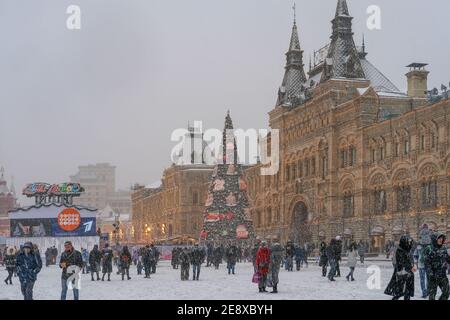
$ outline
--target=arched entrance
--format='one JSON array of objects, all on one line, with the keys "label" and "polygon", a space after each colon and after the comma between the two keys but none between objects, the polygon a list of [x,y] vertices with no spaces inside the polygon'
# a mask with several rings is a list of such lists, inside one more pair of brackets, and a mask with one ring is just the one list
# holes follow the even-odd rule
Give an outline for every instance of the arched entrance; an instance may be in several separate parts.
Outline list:
[{"label": "arched entrance", "polygon": [[295,243],[302,244],[310,242],[312,240],[312,236],[308,223],[309,218],[308,209],[304,202],[299,202],[294,206],[292,214],[291,238]]}]

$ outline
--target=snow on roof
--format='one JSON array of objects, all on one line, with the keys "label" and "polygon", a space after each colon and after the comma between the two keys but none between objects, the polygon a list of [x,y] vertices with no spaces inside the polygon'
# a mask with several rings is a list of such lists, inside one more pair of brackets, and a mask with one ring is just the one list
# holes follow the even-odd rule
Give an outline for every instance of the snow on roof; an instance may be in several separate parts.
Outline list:
[{"label": "snow on roof", "polygon": [[371,81],[372,86],[376,92],[389,92],[394,93],[401,94],[401,91],[385,76],[372,64],[366,59],[361,59],[361,64],[364,72],[367,79]]},{"label": "snow on roof", "polygon": [[162,184],[161,180],[157,180],[159,181],[156,181],[150,184],[145,187],[147,189],[156,189],[161,187],[162,185]]}]

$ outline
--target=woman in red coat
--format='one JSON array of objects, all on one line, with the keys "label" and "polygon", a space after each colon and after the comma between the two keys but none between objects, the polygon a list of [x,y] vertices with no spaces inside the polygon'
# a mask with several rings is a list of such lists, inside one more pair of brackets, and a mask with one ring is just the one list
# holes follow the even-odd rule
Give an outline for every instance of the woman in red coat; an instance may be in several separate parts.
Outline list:
[{"label": "woman in red coat", "polygon": [[267,276],[269,271],[270,257],[270,251],[265,241],[261,242],[261,246],[258,250],[256,256],[256,264],[258,271],[260,275],[259,286],[259,292],[267,292],[266,290],[266,286]]}]

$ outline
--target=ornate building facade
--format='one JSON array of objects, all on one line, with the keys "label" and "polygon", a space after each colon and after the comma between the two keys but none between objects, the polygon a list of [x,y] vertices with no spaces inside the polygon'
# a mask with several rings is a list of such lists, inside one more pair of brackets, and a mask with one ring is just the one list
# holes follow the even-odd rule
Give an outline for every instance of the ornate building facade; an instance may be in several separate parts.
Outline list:
[{"label": "ornate building facade", "polygon": [[195,165],[173,165],[165,170],[159,186],[135,186],[132,196],[132,222],[134,230],[135,241],[141,243],[161,242],[172,243],[193,243],[198,241],[203,224],[204,207],[207,193],[207,185],[210,179],[213,167],[199,164]]},{"label": "ornate building facade", "polygon": [[269,126],[280,131],[280,171],[274,176],[260,176],[261,164],[246,170],[246,177],[253,204],[252,212],[256,233],[263,237],[279,237],[283,241],[290,239],[300,242],[317,242],[320,237],[342,236],[347,240],[351,239],[367,241],[374,252],[383,250],[386,240],[395,240],[405,232],[416,238],[420,226],[425,223],[437,230],[450,231],[450,101],[447,94],[431,101],[427,95],[427,72],[424,64],[411,64],[407,74],[408,92],[404,94],[368,60],[364,41],[362,47],[356,47],[353,39],[352,20],[345,0],[339,0],[332,24],[331,42],[316,55],[307,77],[304,71],[303,55],[295,22],[293,28],[282,85],[279,90],[276,107],[269,113]]}]

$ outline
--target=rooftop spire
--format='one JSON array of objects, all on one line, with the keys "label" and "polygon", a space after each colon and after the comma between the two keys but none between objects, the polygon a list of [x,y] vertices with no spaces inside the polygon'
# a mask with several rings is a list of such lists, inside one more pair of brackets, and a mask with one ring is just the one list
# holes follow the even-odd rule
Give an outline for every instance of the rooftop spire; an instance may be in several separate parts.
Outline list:
[{"label": "rooftop spire", "polygon": [[282,105],[288,103],[292,103],[294,99],[298,99],[300,97],[301,93],[302,84],[306,82],[306,76],[304,71],[303,56],[303,50],[301,50],[295,14],[295,3],[294,6],[294,21],[292,29],[291,38],[288,52],[286,54],[286,60],[285,73],[282,84],[279,90],[277,105]]},{"label": "rooftop spire", "polygon": [[296,24],[296,4],[294,1],[293,7],[294,21],[293,22],[295,26]]},{"label": "rooftop spire", "polygon": [[337,9],[336,8],[336,13],[335,17],[342,16],[349,16],[349,12],[348,7],[346,1],[347,0],[338,0]]},{"label": "rooftop spire", "polygon": [[338,0],[335,17],[332,21],[332,32],[331,41],[327,57],[325,61],[325,66],[321,81],[325,81],[331,78],[365,78],[364,72],[362,68],[358,52],[353,39],[352,24],[352,18],[349,14],[348,8],[346,0]]}]

